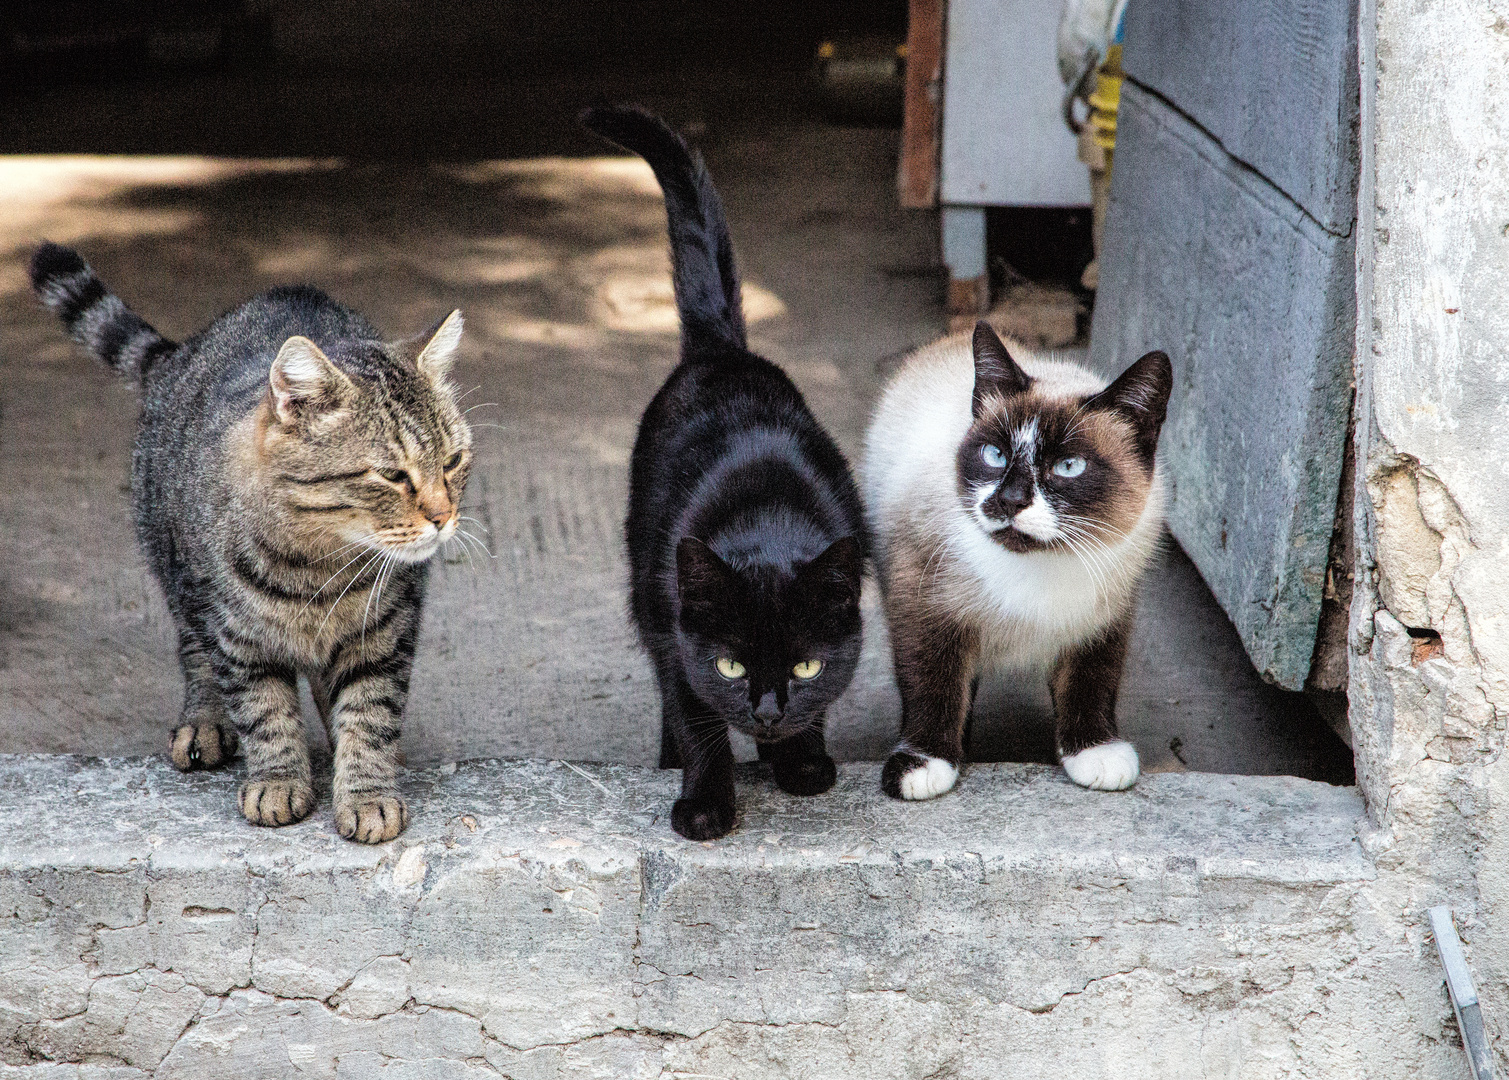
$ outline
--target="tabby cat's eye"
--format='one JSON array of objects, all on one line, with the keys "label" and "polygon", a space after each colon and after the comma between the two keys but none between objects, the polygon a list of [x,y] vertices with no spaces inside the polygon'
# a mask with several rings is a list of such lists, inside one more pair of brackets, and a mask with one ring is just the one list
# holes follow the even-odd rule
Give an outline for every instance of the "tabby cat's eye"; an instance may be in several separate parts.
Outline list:
[{"label": "tabby cat's eye", "polygon": [[409,479],[408,473],[404,470],[398,469],[377,469],[376,472],[386,480],[395,484],[405,484]]},{"label": "tabby cat's eye", "polygon": [[745,666],[728,657],[718,657],[715,665],[719,674],[726,679],[733,680],[741,678],[746,674]]},{"label": "tabby cat's eye", "polygon": [[449,457],[444,465],[444,470],[448,472],[456,468],[461,463],[462,457],[462,452],[458,450]]},{"label": "tabby cat's eye", "polygon": [[1078,455],[1059,460],[1053,467],[1052,471],[1054,475],[1063,478],[1073,478],[1082,474],[1086,468],[1086,460]]},{"label": "tabby cat's eye", "polygon": [[985,444],[981,450],[981,458],[987,466],[998,469],[1007,467],[1007,459],[1002,449],[992,444]]},{"label": "tabby cat's eye", "polygon": [[795,677],[801,680],[810,680],[816,678],[823,668],[822,661],[815,659],[809,659],[796,664],[792,670]]}]

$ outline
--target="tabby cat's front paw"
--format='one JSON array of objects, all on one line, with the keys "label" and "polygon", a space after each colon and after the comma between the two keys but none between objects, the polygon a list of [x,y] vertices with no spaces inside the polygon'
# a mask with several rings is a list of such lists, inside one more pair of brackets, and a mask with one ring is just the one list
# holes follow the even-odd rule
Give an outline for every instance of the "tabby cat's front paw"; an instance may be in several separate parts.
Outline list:
[{"label": "tabby cat's front paw", "polygon": [[181,724],[170,733],[170,759],[175,768],[185,772],[203,769],[216,769],[227,763],[235,755],[238,745],[238,736],[230,726],[211,721],[194,724]]},{"label": "tabby cat's front paw", "polygon": [[243,815],[250,823],[265,826],[284,826],[301,820],[309,815],[316,803],[314,792],[309,782],[301,779],[276,778],[261,780],[248,780],[241,785],[238,794],[238,805]]},{"label": "tabby cat's front paw", "polygon": [[337,830],[343,837],[361,843],[376,844],[395,839],[408,825],[408,813],[406,802],[396,794],[337,800],[335,820]]},{"label": "tabby cat's front paw", "polygon": [[927,800],[947,792],[955,786],[959,773],[958,767],[948,760],[904,749],[893,753],[884,766],[882,776],[882,790],[893,798],[912,801]]},{"label": "tabby cat's front paw", "polygon": [[1114,740],[1062,757],[1062,764],[1069,778],[1078,785],[1091,789],[1112,791],[1130,788],[1136,783],[1140,773],[1138,754],[1132,744],[1123,740]]},{"label": "tabby cat's front paw", "polygon": [[773,776],[778,786],[787,793],[800,796],[811,796],[827,792],[836,781],[836,765],[831,756],[823,755],[788,761],[772,762]]},{"label": "tabby cat's front paw", "polygon": [[733,804],[707,799],[680,798],[672,806],[672,826],[675,832],[688,839],[700,841],[720,838],[732,830],[735,817],[735,808]]}]

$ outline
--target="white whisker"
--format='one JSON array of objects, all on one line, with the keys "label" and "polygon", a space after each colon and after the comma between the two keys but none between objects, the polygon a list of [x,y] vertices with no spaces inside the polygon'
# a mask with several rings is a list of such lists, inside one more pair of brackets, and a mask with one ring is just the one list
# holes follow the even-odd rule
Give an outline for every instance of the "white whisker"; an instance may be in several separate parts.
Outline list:
[{"label": "white whisker", "polygon": [[[327,586],[341,573],[348,567],[362,557],[363,554],[367,554],[367,549],[364,549],[354,556],[334,572],[315,592],[295,616],[295,621],[303,614],[323,590]],[[361,571],[356,575],[359,576]],[[338,603],[339,597],[336,598]]]},{"label": "white whisker", "polygon": [[379,558],[383,556],[384,552],[380,550],[373,553],[369,559],[359,568],[347,585],[331,604],[324,619],[316,630],[313,636],[317,638],[338,606],[341,600],[356,582],[361,578],[368,568]]}]

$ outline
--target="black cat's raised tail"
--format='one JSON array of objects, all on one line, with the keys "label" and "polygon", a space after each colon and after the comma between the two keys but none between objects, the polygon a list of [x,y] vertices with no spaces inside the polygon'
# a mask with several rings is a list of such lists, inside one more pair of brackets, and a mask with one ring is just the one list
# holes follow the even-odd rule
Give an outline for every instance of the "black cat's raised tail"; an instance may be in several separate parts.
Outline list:
[{"label": "black cat's raised tail", "polygon": [[740,288],[728,227],[721,201],[702,161],[663,120],[635,106],[596,105],[582,112],[581,121],[588,129],[647,160],[663,190],[667,207],[675,294],[681,318],[685,359],[696,352],[698,346],[710,344],[747,348],[747,343]]},{"label": "black cat's raised tail", "polygon": [[78,252],[46,241],[34,254],[30,266],[31,283],[42,303],[62,320],[71,336],[112,369],[141,379],[154,360],[176,348],[176,344],[164,338],[106,288]]}]

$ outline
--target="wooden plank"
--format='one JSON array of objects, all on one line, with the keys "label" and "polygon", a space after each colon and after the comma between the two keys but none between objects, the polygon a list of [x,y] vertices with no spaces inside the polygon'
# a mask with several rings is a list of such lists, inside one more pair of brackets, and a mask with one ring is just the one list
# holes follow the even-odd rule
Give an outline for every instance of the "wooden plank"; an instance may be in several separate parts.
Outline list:
[{"label": "wooden plank", "polygon": [[1301,689],[1311,668],[1324,591],[1349,412],[1354,309],[1352,240],[1335,235],[1164,101],[1130,81],[1123,86],[1110,207],[1092,335],[1091,362],[1104,373],[1115,373],[1149,349],[1165,349],[1175,362],[1175,388],[1159,447],[1173,492],[1170,529],[1200,570],[1264,678],[1288,689]]},{"label": "wooden plank", "polygon": [[902,142],[898,174],[900,204],[906,208],[926,209],[937,206],[939,161],[939,136],[942,101],[942,67],[945,0],[910,0]]},{"label": "wooden plank", "polygon": [[1328,0],[1286,0],[1282,3],[1243,4],[1220,0],[1163,0],[1128,5],[1123,66],[1128,76],[1156,92],[1210,134],[1232,156],[1253,168],[1333,234],[1348,234],[1356,211],[1355,126],[1357,122],[1356,5]]}]

